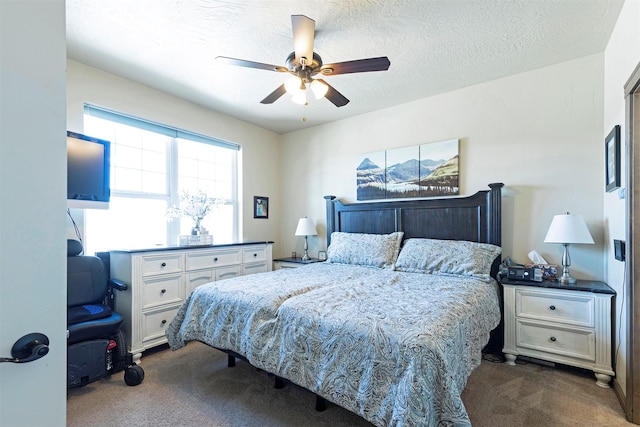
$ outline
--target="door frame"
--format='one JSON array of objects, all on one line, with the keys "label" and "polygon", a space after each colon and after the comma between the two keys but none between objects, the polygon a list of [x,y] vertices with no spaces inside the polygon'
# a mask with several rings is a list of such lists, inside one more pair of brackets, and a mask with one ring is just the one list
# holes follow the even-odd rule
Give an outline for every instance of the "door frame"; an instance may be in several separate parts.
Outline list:
[{"label": "door frame", "polygon": [[626,229],[626,244],[625,291],[629,296],[626,313],[628,321],[627,330],[626,388],[625,411],[627,420],[640,425],[640,339],[635,338],[636,334],[640,332],[640,285],[636,285],[636,279],[640,277],[640,263],[635,263],[635,254],[640,252],[640,187],[640,174],[635,173],[636,167],[640,167],[640,160],[635,159],[640,153],[640,65],[639,63],[624,86],[626,125],[626,178],[627,184],[626,207],[626,215],[628,222]]}]

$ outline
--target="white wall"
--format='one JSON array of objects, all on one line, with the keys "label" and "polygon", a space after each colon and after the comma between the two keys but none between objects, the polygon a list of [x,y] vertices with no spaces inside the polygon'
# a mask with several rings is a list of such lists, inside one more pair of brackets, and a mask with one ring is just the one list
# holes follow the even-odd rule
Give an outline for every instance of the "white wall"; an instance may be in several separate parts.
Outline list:
[{"label": "white wall", "polygon": [[[626,1],[620,14],[605,53],[604,96],[604,120],[603,139],[615,125],[621,125],[622,171],[622,189],[626,188],[625,149],[627,127],[625,121],[625,107],[623,87],[640,61],[640,1]],[[625,213],[625,200],[620,197],[620,190],[605,194],[604,201],[605,240],[606,246],[605,258],[607,268],[605,273],[607,283],[617,291],[615,341],[621,345],[615,347],[618,353],[616,359],[616,379],[622,392],[626,392],[626,338],[628,320],[626,315],[626,303],[629,297],[624,292],[624,264],[614,259],[613,239],[625,240],[625,232],[629,221]]]},{"label": "white wall", "polygon": [[64,426],[66,418],[66,266],[65,218],[66,202],[65,72],[66,45],[64,1],[2,1],[0,8],[0,357],[10,357],[13,344],[21,337],[33,332],[43,333],[49,337],[50,351],[44,358],[24,364],[0,363],[0,426]]},{"label": "white wall", "polygon": [[[68,130],[83,132],[83,104],[88,103],[149,120],[240,144],[242,146],[240,158],[240,187],[243,217],[241,223],[241,240],[275,240],[274,251],[279,244],[280,228],[279,213],[280,199],[280,161],[279,152],[280,136],[274,133],[188,102],[145,86],[104,72],[69,59],[68,64]],[[269,219],[253,219],[253,199],[256,195],[269,197],[270,201]],[[74,215],[82,227],[81,212],[75,212]],[[74,236],[70,223],[68,223],[69,235]]]},{"label": "white wall", "polygon": [[309,239],[312,256],[325,245],[324,195],[331,194],[350,201],[356,200],[356,169],[361,154],[392,148],[460,138],[460,183],[462,196],[487,188],[489,182],[503,182],[503,253],[521,262],[528,262],[527,253],[534,248],[550,262],[561,264],[561,246],[542,243],[553,215],[567,211],[582,214],[597,244],[572,246],[572,274],[579,278],[603,279],[603,179],[603,55],[599,54],[444,94],[302,131],[283,136],[282,163],[290,166],[282,172],[282,193],[289,206],[282,216],[282,256],[302,249],[302,239],[293,236],[297,218],[308,214],[317,223],[320,236]]}]

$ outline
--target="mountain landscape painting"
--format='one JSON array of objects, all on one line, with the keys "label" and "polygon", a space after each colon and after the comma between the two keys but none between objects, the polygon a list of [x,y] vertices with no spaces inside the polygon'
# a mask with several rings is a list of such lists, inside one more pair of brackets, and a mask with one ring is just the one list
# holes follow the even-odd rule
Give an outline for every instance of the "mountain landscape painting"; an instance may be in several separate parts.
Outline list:
[{"label": "mountain landscape painting", "polygon": [[366,154],[357,168],[357,200],[366,200],[400,198],[425,197],[459,195],[459,169],[458,165],[459,149],[459,140],[450,140],[413,146]]}]

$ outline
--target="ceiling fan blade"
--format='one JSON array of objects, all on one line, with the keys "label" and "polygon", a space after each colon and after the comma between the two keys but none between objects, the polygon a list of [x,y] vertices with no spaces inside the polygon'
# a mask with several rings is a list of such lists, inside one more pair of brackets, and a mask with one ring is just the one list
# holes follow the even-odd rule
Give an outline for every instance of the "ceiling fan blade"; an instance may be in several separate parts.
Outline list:
[{"label": "ceiling fan blade", "polygon": [[334,88],[322,79],[315,79],[318,81],[326,85],[328,89],[324,97],[334,104],[337,107],[341,107],[345,105],[350,102],[349,100]]},{"label": "ceiling fan blade", "polygon": [[383,71],[388,70],[390,63],[389,59],[386,57],[380,57],[376,58],[370,58],[323,65],[320,69],[320,73],[324,75],[333,75],[364,72],[379,71]]},{"label": "ceiling fan blade", "polygon": [[306,57],[309,64],[313,61],[313,50],[315,30],[315,21],[303,15],[292,15],[291,17],[292,23],[295,59],[298,64],[301,64],[301,58]]},{"label": "ceiling fan blade", "polygon": [[283,95],[287,92],[286,91],[284,84],[280,86],[271,93],[261,101],[259,101],[263,104],[271,104],[277,100]]},{"label": "ceiling fan blade", "polygon": [[286,67],[262,63],[239,59],[220,56],[214,58],[220,62],[224,63],[228,65],[245,67],[249,68],[260,69],[279,72],[288,72]]}]

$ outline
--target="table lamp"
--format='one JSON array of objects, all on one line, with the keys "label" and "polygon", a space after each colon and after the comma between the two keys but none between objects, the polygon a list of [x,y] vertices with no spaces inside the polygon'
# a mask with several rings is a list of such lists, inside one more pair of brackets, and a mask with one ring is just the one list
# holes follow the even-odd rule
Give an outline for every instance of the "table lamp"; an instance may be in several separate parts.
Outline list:
[{"label": "table lamp", "polygon": [[571,262],[569,254],[569,244],[594,244],[594,241],[588,229],[582,216],[568,213],[554,216],[544,240],[545,243],[561,243],[564,247],[562,262],[563,271],[562,276],[557,280],[563,284],[571,284],[576,283],[576,279],[571,276],[569,269]]},{"label": "table lamp", "polygon": [[309,261],[308,250],[308,244],[307,237],[317,235],[316,229],[314,224],[312,220],[306,217],[300,218],[295,232],[295,236],[304,236],[305,239],[304,244],[304,254],[301,261],[305,262]]}]

